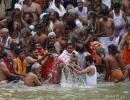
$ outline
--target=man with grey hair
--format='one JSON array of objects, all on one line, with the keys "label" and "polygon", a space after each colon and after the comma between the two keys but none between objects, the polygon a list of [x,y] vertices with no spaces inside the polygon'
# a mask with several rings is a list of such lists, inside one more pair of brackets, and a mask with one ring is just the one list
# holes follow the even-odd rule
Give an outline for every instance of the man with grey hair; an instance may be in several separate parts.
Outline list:
[{"label": "man with grey hair", "polygon": [[24,84],[28,86],[34,86],[32,87],[36,86],[40,86],[41,85],[40,76],[40,71],[41,65],[40,64],[36,62],[36,63],[33,64],[31,69],[31,73],[30,71],[26,76],[24,80]]},{"label": "man with grey hair", "polygon": [[2,28],[0,31],[0,41],[4,46],[5,49],[3,50],[8,53],[9,51],[10,53],[10,46],[13,41],[11,37],[9,35],[9,30],[6,28]]}]

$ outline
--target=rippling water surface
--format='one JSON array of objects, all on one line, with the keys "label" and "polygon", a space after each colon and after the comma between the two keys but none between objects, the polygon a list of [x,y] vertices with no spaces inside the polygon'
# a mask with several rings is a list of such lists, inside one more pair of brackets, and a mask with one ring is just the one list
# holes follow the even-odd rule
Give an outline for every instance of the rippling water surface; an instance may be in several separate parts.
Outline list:
[{"label": "rippling water surface", "polygon": [[82,86],[70,85],[72,86],[67,85],[64,87],[59,86],[61,85],[45,85],[37,87],[27,87],[25,86],[21,83],[17,84],[10,84],[6,86],[0,88],[0,100],[130,100],[130,85],[129,87],[128,83],[120,83],[116,84],[112,83],[98,83],[98,85],[96,86]]}]

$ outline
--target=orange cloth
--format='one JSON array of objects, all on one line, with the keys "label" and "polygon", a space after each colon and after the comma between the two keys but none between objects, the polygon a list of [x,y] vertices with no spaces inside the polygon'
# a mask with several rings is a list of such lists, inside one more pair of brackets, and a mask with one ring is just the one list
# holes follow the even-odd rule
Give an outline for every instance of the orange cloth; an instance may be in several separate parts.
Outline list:
[{"label": "orange cloth", "polygon": [[27,65],[27,61],[25,60],[23,60],[23,63],[18,57],[16,60],[17,66],[17,70],[20,75],[26,75],[26,73],[27,67],[26,69]]},{"label": "orange cloth", "polygon": [[123,78],[123,74],[121,70],[120,69],[116,69],[111,71],[110,79],[111,81],[120,80]]},{"label": "orange cloth", "polygon": [[130,50],[127,48],[125,48],[123,52],[123,56],[125,65],[126,65],[130,64]]}]

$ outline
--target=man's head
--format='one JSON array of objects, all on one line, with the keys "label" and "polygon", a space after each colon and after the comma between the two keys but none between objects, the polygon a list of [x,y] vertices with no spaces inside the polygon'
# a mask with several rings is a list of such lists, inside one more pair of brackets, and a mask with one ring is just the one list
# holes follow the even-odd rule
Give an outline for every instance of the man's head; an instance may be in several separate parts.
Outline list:
[{"label": "man's head", "polygon": [[108,50],[109,54],[115,55],[120,52],[117,50],[117,46],[116,46],[113,44],[112,44],[108,46]]},{"label": "man's head", "polygon": [[121,8],[121,4],[118,2],[113,5],[115,13],[119,13]]},{"label": "man's head", "polygon": [[89,55],[85,57],[86,64],[89,65],[93,64],[94,61],[91,55]]},{"label": "man's head", "polygon": [[29,37],[31,35],[31,31],[29,29],[25,28],[24,27],[21,31],[22,37],[25,38]]},{"label": "man's head", "polygon": [[103,48],[98,48],[96,51],[97,55],[101,57],[102,58],[104,58],[106,53],[105,49]]},{"label": "man's head", "polygon": [[3,55],[4,60],[11,62],[13,58],[13,56],[11,52],[8,53],[4,52]]},{"label": "man's head", "polygon": [[31,72],[32,72],[37,75],[39,75],[40,74],[41,66],[40,64],[36,62],[36,63],[33,64],[31,68]]},{"label": "man's head", "polygon": [[56,37],[56,36],[55,32],[51,32],[48,34],[49,42],[51,43],[55,43]]},{"label": "man's head", "polygon": [[67,49],[68,53],[72,54],[71,53],[73,52],[74,48],[74,47],[73,43],[67,43]]},{"label": "man's head", "polygon": [[56,7],[60,8],[61,0],[55,0],[55,3]]},{"label": "man's head", "polygon": [[70,59],[72,62],[76,62],[76,64],[79,60],[79,56],[78,52],[74,51],[73,51],[71,55],[71,59]]},{"label": "man's head", "polygon": [[84,0],[77,0],[79,10],[80,9],[84,8],[83,7]]},{"label": "man's head", "polygon": [[19,57],[22,59],[24,59],[26,56],[25,52],[23,51],[22,50],[19,54]]},{"label": "man's head", "polygon": [[102,15],[104,20],[107,20],[108,19],[109,11],[107,8],[103,10],[102,11]]},{"label": "man's head", "polygon": [[76,48],[76,49],[79,53],[83,53],[85,50],[84,44],[82,43],[77,43]]},{"label": "man's head", "polygon": [[0,37],[7,37],[9,34],[9,30],[6,28],[2,28],[0,31]]}]

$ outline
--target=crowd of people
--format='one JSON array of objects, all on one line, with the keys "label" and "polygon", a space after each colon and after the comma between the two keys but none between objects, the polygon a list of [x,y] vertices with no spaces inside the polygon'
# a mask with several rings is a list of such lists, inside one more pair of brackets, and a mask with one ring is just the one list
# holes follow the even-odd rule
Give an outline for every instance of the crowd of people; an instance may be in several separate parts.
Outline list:
[{"label": "crowd of people", "polygon": [[[16,82],[20,80],[24,81],[24,84],[28,86],[38,86],[44,84],[60,84],[62,78],[62,74],[64,71],[66,80],[72,75],[73,77],[80,76],[84,81],[88,85],[97,85],[97,78],[100,74],[104,74],[104,81],[108,81],[117,82],[123,81],[128,78],[130,79],[130,0],[0,0],[0,65],[0,83]],[[8,10],[7,7],[10,4],[14,4]]]}]

